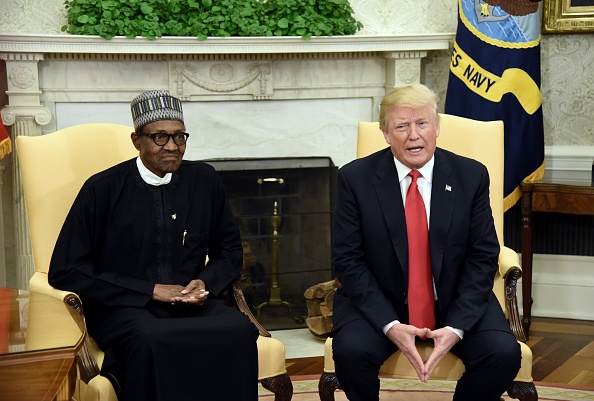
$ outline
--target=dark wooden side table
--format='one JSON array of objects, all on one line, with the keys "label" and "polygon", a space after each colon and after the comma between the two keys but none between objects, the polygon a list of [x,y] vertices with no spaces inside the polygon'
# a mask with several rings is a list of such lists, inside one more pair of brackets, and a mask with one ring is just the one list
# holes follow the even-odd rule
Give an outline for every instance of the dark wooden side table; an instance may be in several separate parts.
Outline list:
[{"label": "dark wooden side table", "polygon": [[0,401],[69,401],[74,393],[76,378],[76,357],[82,345],[84,336],[76,319],[75,314],[71,314],[67,306],[62,302],[52,297],[37,293],[14,289],[0,288]]},{"label": "dark wooden side table", "polygon": [[532,235],[532,212],[553,212],[580,215],[594,215],[594,186],[591,181],[555,180],[549,180],[543,179],[542,181],[521,184],[522,198],[521,208],[522,222],[521,252],[522,256],[522,291],[523,315],[522,324],[527,340],[529,336],[529,330],[531,325],[532,289],[532,266],[533,262]]}]

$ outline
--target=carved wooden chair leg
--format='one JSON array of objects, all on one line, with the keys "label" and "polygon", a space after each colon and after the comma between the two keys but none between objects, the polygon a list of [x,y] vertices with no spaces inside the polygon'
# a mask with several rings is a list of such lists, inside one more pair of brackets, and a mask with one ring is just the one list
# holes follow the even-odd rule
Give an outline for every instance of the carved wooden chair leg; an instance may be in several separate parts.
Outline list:
[{"label": "carved wooden chair leg", "polygon": [[321,376],[319,382],[318,390],[319,390],[320,401],[335,401],[334,392],[338,389],[340,389],[340,385],[336,376],[334,373],[326,373],[324,372]]},{"label": "carved wooden chair leg", "polygon": [[275,395],[275,401],[290,401],[292,397],[293,393],[293,386],[288,374],[276,376],[260,380],[260,382],[264,388],[274,393]]},{"label": "carved wooden chair leg", "polygon": [[508,388],[507,393],[511,398],[515,398],[521,401],[538,401],[538,394],[536,388],[532,382],[520,382],[514,381],[510,387]]}]

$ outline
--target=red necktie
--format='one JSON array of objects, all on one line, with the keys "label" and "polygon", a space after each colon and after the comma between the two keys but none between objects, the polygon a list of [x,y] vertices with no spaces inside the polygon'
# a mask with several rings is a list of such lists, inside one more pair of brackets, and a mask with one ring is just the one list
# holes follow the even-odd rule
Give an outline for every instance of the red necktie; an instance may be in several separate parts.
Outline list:
[{"label": "red necktie", "polygon": [[409,261],[408,270],[408,297],[409,319],[410,324],[419,328],[428,328],[433,331],[435,325],[433,285],[430,258],[428,228],[425,205],[418,189],[417,179],[420,175],[418,170],[412,170],[408,175],[412,177],[412,181],[407,192],[405,207],[405,212],[408,240]]}]

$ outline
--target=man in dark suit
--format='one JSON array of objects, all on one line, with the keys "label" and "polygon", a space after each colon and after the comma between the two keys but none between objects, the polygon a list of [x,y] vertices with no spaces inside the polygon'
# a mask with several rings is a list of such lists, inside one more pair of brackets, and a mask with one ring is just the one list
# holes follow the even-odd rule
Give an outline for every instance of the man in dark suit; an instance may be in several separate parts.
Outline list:
[{"label": "man in dark suit", "polygon": [[[181,101],[163,90],[144,92],[132,100],[131,108],[135,131],[131,133],[131,143],[139,152],[138,156],[94,175],[85,182],[73,204],[56,243],[49,270],[49,283],[56,288],[76,292],[82,298],[89,333],[106,354],[101,373],[112,381],[120,401],[221,400],[256,401],[258,371],[257,346],[258,330],[242,312],[226,305],[224,291],[240,274],[242,267],[242,247],[239,233],[218,174],[209,164],[182,160],[189,135],[185,131]],[[229,385],[229,377],[233,377],[233,385]]]},{"label": "man in dark suit", "polygon": [[[380,106],[380,126],[389,147],[343,166],[338,173],[337,201],[334,215],[332,256],[335,271],[341,285],[334,297],[333,322],[333,353],[338,381],[350,401],[373,401],[379,398],[379,368],[388,357],[398,349],[406,356],[423,382],[427,382],[437,364],[449,350],[464,361],[466,371],[456,386],[454,401],[498,401],[515,377],[520,367],[520,348],[492,291],[500,247],[498,243],[489,200],[489,175],[483,164],[435,147],[440,130],[436,94],[423,85],[412,85],[398,88],[386,95]],[[408,190],[413,178],[408,174],[415,170],[421,175],[416,181],[428,224],[428,261],[427,269],[432,322],[418,327],[413,324],[418,312],[409,314],[409,306],[414,303],[410,294],[417,286],[409,287],[413,268],[408,264],[419,250],[421,240],[409,241],[412,225],[405,217]],[[423,361],[414,344],[422,339],[435,343],[432,355]]]}]

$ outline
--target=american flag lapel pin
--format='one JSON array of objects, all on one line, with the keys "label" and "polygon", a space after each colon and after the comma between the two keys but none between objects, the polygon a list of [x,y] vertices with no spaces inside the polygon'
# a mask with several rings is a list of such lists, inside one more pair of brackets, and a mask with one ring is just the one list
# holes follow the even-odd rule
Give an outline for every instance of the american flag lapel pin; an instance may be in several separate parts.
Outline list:
[{"label": "american flag lapel pin", "polygon": [[451,192],[452,189],[451,186],[446,184],[445,187],[445,191],[447,192]]}]

